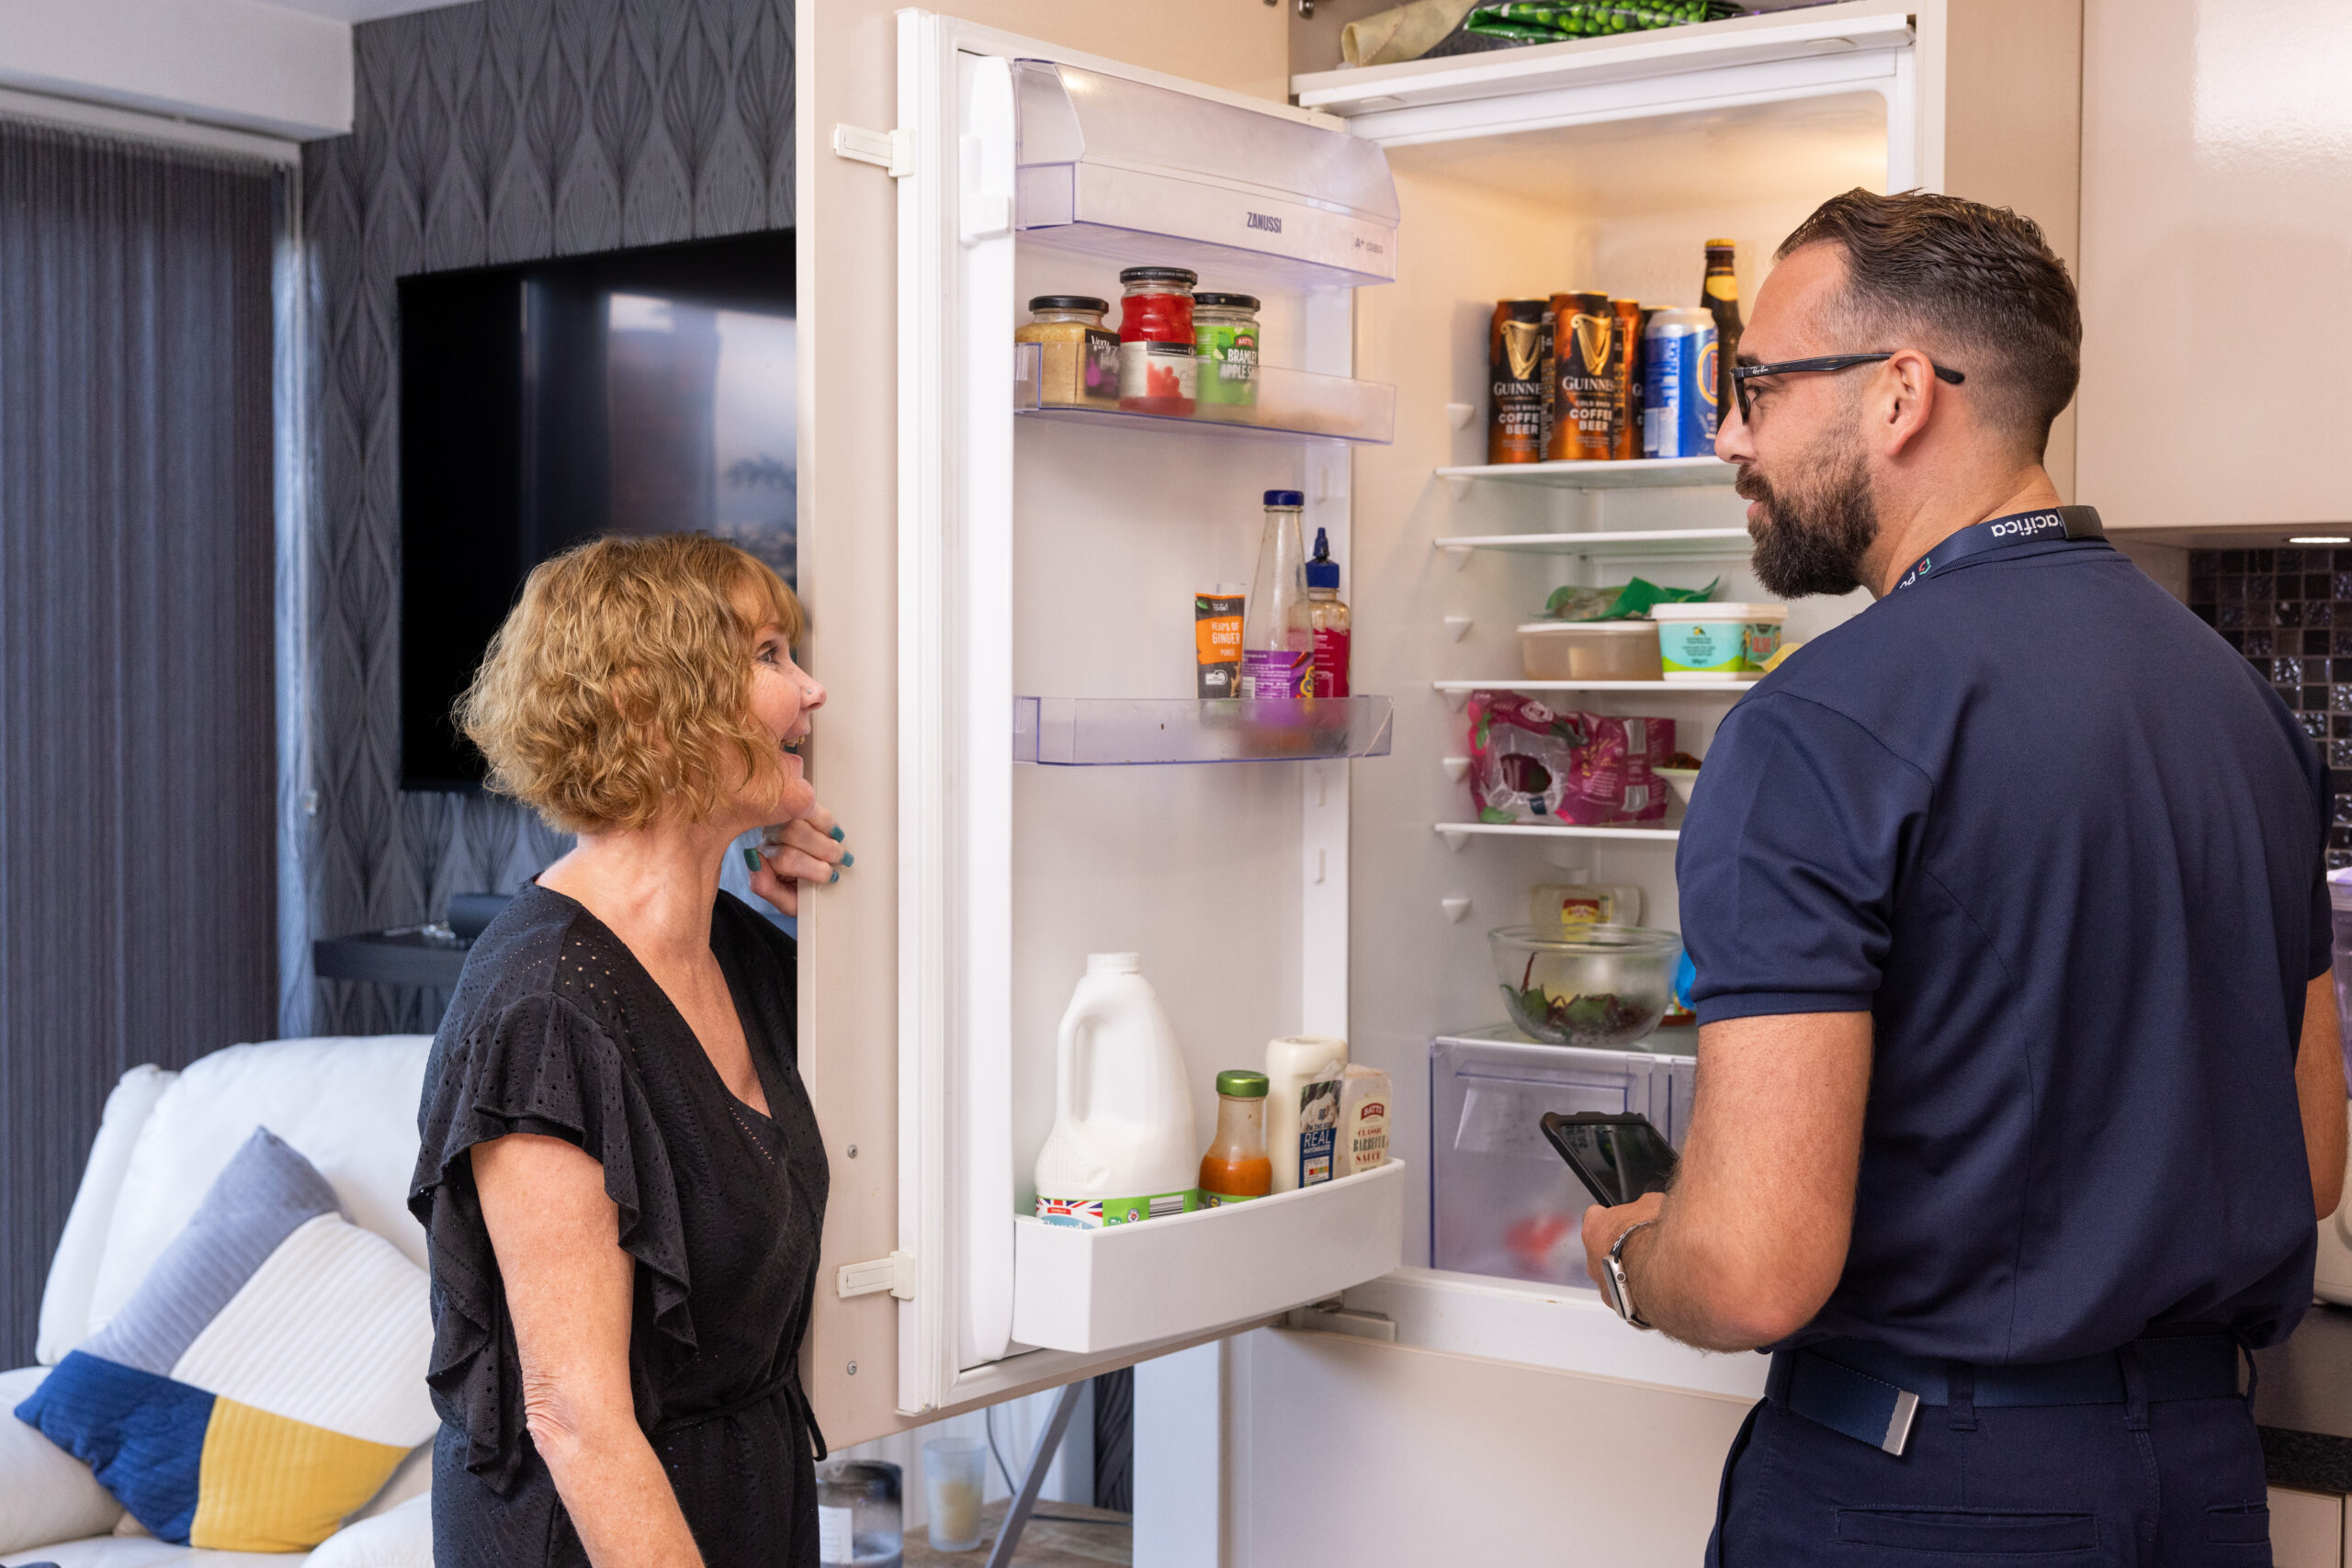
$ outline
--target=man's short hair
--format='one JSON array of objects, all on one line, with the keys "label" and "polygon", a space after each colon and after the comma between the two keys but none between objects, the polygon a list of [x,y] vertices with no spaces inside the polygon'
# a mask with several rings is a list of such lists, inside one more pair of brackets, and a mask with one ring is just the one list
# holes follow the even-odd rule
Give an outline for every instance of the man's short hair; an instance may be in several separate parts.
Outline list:
[{"label": "man's short hair", "polygon": [[1916,346],[1966,375],[1988,423],[2011,431],[2038,459],[2045,453],[2050,426],[2074,396],[2079,380],[2081,319],[2075,287],[2037,223],[2011,209],[1917,190],[1886,197],[1857,188],[1826,201],[1781,243],[1776,260],[1815,243],[1840,246],[1848,271],[1841,306],[1858,340],[1839,348],[1864,351]]}]

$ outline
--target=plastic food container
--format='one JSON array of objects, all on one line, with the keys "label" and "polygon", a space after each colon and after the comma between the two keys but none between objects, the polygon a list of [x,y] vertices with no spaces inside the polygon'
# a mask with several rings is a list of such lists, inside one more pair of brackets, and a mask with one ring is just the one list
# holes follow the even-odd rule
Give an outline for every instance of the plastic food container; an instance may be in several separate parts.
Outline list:
[{"label": "plastic food container", "polygon": [[1495,970],[1513,1022],[1532,1039],[1555,1044],[1610,1050],[1628,1045],[1654,1031],[1671,1002],[1674,967],[1683,945],[1676,931],[1597,923],[1569,931],[1562,927],[1505,927],[1488,932]]},{"label": "plastic food container", "polygon": [[1658,625],[1648,621],[1617,621],[1579,623],[1539,621],[1519,626],[1525,676],[1532,680],[1602,680],[1657,681],[1662,677]]},{"label": "plastic food container", "polygon": [[1779,650],[1786,613],[1785,605],[1732,603],[1656,604],[1651,613],[1657,626],[1664,678],[1668,681],[1725,679],[1756,672]]},{"label": "plastic food container", "polygon": [[1678,768],[1655,768],[1651,771],[1655,776],[1664,779],[1668,784],[1675,797],[1685,807],[1689,806],[1700,770]]}]

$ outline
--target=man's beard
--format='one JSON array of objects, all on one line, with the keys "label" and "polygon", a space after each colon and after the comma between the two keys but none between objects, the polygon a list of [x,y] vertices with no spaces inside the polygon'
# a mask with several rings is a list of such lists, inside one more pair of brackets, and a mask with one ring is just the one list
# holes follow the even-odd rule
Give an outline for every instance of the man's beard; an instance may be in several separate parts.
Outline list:
[{"label": "man's beard", "polygon": [[1864,556],[1877,539],[1879,522],[1862,455],[1851,448],[1816,468],[1817,479],[1784,497],[1751,468],[1744,470],[1735,487],[1740,497],[1761,503],[1759,515],[1748,529],[1755,542],[1752,569],[1767,591],[1785,598],[1844,594],[1861,585]]}]

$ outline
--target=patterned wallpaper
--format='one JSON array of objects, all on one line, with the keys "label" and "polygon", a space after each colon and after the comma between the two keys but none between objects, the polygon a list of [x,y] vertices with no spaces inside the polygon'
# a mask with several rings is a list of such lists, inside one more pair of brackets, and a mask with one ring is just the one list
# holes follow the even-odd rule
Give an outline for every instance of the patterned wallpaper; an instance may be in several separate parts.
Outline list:
[{"label": "patterned wallpaper", "polygon": [[2352,549],[2283,548],[2190,552],[2188,598],[2191,608],[2268,679],[2317,745],[2329,770],[2335,802],[2326,858],[2331,871],[2352,865]]},{"label": "patterned wallpaper", "polygon": [[563,841],[527,813],[492,796],[402,793],[398,787],[398,531],[395,281],[400,276],[788,227],[794,221],[792,0],[483,0],[358,26],[354,133],[305,149],[305,222],[312,268],[318,475],[310,540],[308,781],[317,809],[280,852],[300,864],[305,917],[283,922],[281,1027],[287,1033],[430,1030],[444,1000],[432,993],[311,978],[309,938],[437,919],[452,891],[510,890],[560,852]]}]

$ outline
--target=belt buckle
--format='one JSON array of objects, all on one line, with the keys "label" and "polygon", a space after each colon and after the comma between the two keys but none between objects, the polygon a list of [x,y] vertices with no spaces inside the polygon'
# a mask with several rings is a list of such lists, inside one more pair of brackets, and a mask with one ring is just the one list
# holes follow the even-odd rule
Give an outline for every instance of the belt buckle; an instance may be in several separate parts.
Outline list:
[{"label": "belt buckle", "polygon": [[1885,1431],[1878,1445],[1883,1451],[1900,1458],[1905,1451],[1920,1401],[1917,1394],[1911,1391],[1896,1387],[1894,1399]]},{"label": "belt buckle", "polygon": [[1921,1402],[1920,1393],[1845,1365],[1810,1348],[1791,1352],[1791,1364],[1782,1396],[1792,1412],[1899,1459],[1905,1453]]}]

